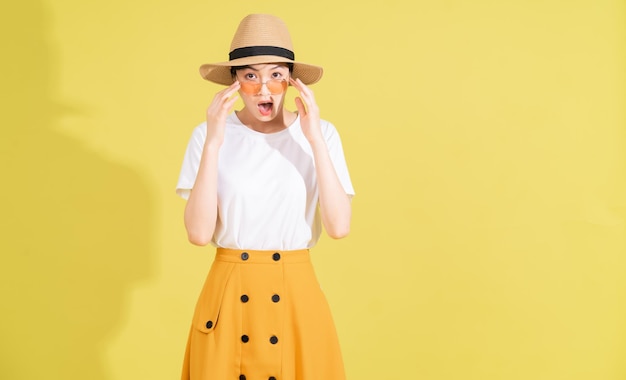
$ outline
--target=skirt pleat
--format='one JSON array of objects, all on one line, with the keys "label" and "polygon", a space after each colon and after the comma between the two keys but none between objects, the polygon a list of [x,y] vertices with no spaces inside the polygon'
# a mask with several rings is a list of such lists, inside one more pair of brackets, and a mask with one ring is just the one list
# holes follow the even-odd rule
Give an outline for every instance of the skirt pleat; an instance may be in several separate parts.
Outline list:
[{"label": "skirt pleat", "polygon": [[321,290],[312,266],[308,250],[288,251],[270,251],[236,250],[219,248],[196,305],[184,359],[182,380],[345,380],[344,368],[336,332],[328,304]]}]

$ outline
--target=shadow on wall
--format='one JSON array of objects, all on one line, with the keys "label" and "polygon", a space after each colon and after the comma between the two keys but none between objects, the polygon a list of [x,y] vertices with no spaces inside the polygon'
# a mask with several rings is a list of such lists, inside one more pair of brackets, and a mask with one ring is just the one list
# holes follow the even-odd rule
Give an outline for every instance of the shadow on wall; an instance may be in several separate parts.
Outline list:
[{"label": "shadow on wall", "polygon": [[121,327],[127,308],[127,297],[133,284],[152,276],[154,263],[151,249],[151,207],[147,186],[133,170],[90,151],[78,141],[54,131],[62,117],[79,111],[56,101],[54,48],[47,40],[47,13],[41,1],[10,2],[11,10],[2,12],[0,23],[3,57],[0,66],[2,73],[1,131],[0,145],[2,184],[0,191],[0,314],[0,379],[28,379],[101,380],[109,378],[104,360],[107,343]]}]

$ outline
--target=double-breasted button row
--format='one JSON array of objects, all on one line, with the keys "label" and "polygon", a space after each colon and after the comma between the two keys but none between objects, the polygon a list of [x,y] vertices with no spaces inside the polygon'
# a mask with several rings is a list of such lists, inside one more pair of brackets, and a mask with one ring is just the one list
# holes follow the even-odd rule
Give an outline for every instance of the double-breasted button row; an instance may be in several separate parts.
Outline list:
[{"label": "double-breasted button row", "polygon": [[[245,295],[241,295],[240,299],[242,303],[247,303],[250,299],[250,297],[248,295],[244,294]],[[271,298],[272,302],[277,303],[280,301],[280,297],[278,294],[274,294]]]},{"label": "double-breasted button row", "polygon": [[[240,257],[242,261],[246,261],[250,258],[250,254],[247,252],[242,252],[240,256]],[[272,255],[272,259],[275,261],[279,261],[281,258],[281,257],[280,253],[276,252]]]},{"label": "double-breasted button row", "polygon": [[[247,252],[242,252],[240,256],[242,261],[246,261],[250,259],[250,254]],[[280,253],[276,252],[272,254],[272,260],[276,262],[280,261],[281,257]],[[241,303],[246,303],[250,301],[250,297],[246,294],[240,296]],[[280,301],[280,297],[277,293],[271,296],[272,303],[277,303]],[[270,337],[269,342],[275,346],[278,342],[278,337],[274,335]],[[250,341],[250,337],[245,334],[241,336],[241,340],[243,343],[247,343]],[[243,374],[239,375],[239,380],[246,380],[246,376]],[[268,380],[277,380],[277,378],[273,376],[269,376]],[[207,324],[207,328],[210,322],[212,327],[212,322],[209,321]]]},{"label": "double-breasted button row", "polygon": [[[241,340],[244,344],[245,343],[249,342],[250,339],[249,336],[244,334],[244,335],[241,336]],[[276,344],[278,343],[278,339],[276,336],[272,336],[269,341],[270,341],[271,344]]]}]

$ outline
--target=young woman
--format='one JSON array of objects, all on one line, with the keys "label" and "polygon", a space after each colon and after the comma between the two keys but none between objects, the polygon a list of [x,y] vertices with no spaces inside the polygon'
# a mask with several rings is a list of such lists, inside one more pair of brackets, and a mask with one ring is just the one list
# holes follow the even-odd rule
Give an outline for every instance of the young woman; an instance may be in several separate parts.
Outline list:
[{"label": "young woman", "polygon": [[[339,344],[328,305],[316,279],[309,257],[309,250],[318,240],[323,226],[330,237],[339,238],[346,236],[350,228],[352,187],[339,136],[333,125],[321,119],[313,93],[308,86],[322,78],[322,68],[295,61],[290,36],[284,23],[274,16],[255,14],[242,19],[232,41],[228,62],[201,65],[200,72],[205,79],[228,87],[216,94],[206,113],[206,121],[194,130],[185,155],[176,192],[187,200],[184,217],[189,240],[198,246],[211,243],[217,247],[217,252],[197,304],[187,345],[182,380],[337,380],[345,378]],[[298,112],[288,111],[284,106],[286,90],[290,85],[300,93],[294,102]],[[240,96],[245,107],[235,112],[230,111]]]}]

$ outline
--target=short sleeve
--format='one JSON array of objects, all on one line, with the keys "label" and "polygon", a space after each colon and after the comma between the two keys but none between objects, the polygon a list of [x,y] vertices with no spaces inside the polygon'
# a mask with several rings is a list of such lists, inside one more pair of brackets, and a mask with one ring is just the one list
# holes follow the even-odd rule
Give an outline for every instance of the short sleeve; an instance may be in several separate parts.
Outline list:
[{"label": "short sleeve", "polygon": [[205,140],[206,138],[206,129],[205,122],[195,128],[188,143],[188,145],[184,157],[176,189],[176,193],[183,198],[187,200],[195,183],[199,167]]},{"label": "short sleeve", "polygon": [[333,124],[326,121],[326,124],[324,128],[324,133],[329,152],[330,157],[339,179],[346,193],[351,196],[356,195],[352,184],[347,165],[341,141],[339,134]]}]

